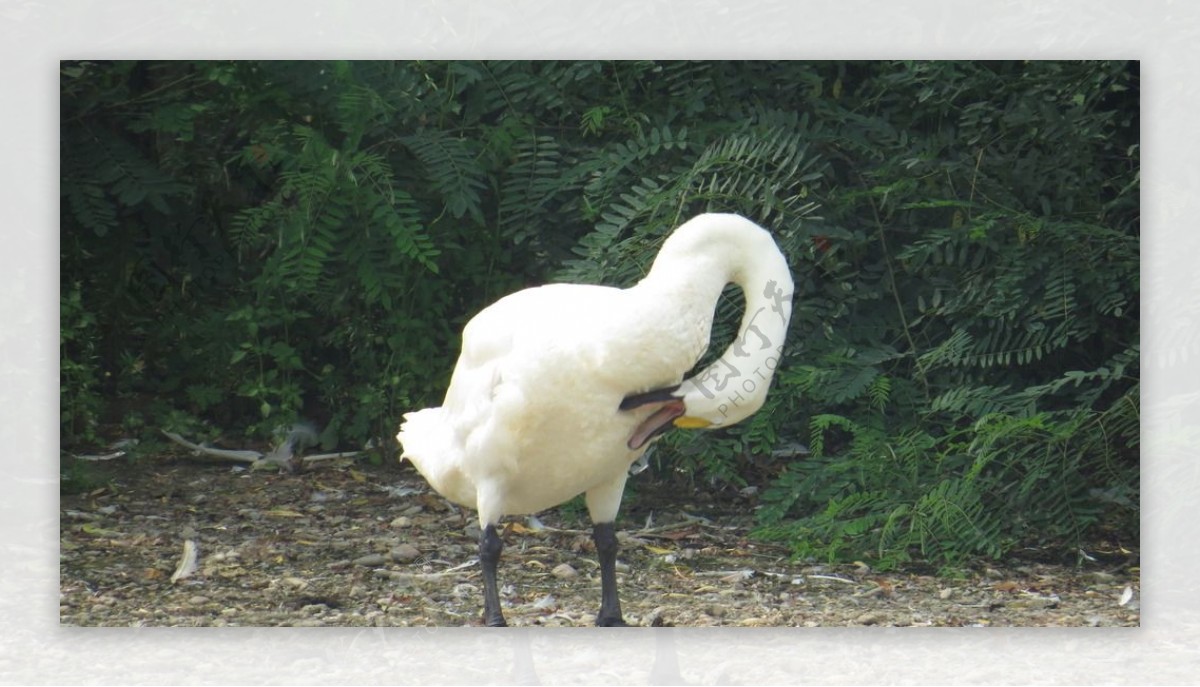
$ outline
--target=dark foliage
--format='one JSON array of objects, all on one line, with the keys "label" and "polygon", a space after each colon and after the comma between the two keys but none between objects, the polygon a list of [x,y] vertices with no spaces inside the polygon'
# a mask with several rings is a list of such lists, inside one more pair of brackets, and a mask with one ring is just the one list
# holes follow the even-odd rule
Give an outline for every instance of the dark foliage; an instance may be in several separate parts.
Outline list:
[{"label": "dark foliage", "polygon": [[[495,297],[551,279],[629,285],[644,273],[662,236],[687,217],[705,210],[737,211],[774,230],[791,261],[798,285],[788,348],[765,412],[723,433],[676,433],[663,442],[654,462],[675,478],[722,488],[761,482],[760,535],[791,542],[797,554],[833,559],[870,557],[881,567],[919,558],[947,565],[1032,544],[1068,551],[1101,534],[1137,539],[1139,394],[1139,153],[1138,64],[1121,62],[615,62],[71,62],[62,64],[62,430],[64,445],[95,443],[105,422],[124,421],[126,431],[175,424],[260,438],[299,415],[320,423],[327,447],[391,439],[402,412],[440,402],[466,320]],[[713,352],[730,341],[740,303],[734,292],[721,302]]]}]

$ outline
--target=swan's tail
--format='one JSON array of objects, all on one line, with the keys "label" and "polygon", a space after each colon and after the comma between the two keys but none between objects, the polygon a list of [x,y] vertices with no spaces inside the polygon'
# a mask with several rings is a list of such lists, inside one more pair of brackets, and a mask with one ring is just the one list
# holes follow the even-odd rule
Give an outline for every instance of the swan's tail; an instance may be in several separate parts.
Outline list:
[{"label": "swan's tail", "polygon": [[439,407],[406,413],[396,438],[403,448],[401,458],[409,460],[423,473],[434,464],[445,460],[448,452],[452,451],[452,429],[446,421],[444,409]]},{"label": "swan's tail", "polygon": [[408,459],[436,491],[453,502],[475,509],[477,496],[475,486],[463,470],[464,450],[444,407],[426,409],[406,414],[396,439],[402,444],[402,459]]}]

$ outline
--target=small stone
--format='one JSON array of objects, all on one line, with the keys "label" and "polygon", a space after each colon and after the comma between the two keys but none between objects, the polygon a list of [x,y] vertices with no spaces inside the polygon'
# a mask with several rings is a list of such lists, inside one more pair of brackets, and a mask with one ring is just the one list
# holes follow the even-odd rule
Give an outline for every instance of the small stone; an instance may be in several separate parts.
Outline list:
[{"label": "small stone", "polygon": [[879,623],[880,619],[877,613],[871,612],[868,612],[861,614],[855,618],[854,623],[861,625],[875,625]]},{"label": "small stone", "polygon": [[288,586],[298,589],[308,586],[308,582],[301,578],[293,576],[287,576],[282,579],[283,583]]},{"label": "small stone", "polygon": [[389,525],[393,528],[406,528],[411,526],[413,520],[408,516],[403,515],[394,519]]},{"label": "small stone", "polygon": [[578,574],[577,570],[569,564],[563,563],[557,566],[551,571],[553,575],[561,579],[568,579],[576,577]]},{"label": "small stone", "polygon": [[421,551],[409,543],[403,543],[391,550],[390,554],[393,560],[403,563],[411,562],[421,556]]},{"label": "small stone", "polygon": [[386,557],[381,554],[369,554],[352,560],[354,564],[366,567],[385,565],[386,561]]},{"label": "small stone", "polygon": [[188,598],[188,603],[191,605],[197,606],[205,604],[209,602],[208,598],[202,595],[194,595]]},{"label": "small stone", "polygon": [[479,592],[479,588],[473,584],[467,583],[459,583],[454,586],[451,593],[458,598],[473,598],[477,596]]},{"label": "small stone", "polygon": [[766,617],[749,617],[738,621],[737,625],[744,627],[764,627],[771,626],[773,623],[771,619]]}]

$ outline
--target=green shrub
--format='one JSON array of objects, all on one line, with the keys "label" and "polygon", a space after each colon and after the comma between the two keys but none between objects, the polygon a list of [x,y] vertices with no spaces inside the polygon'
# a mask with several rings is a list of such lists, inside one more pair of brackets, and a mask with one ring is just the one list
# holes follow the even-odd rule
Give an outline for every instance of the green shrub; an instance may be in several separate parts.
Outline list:
[{"label": "green shrub", "polygon": [[[259,438],[298,415],[318,422],[328,447],[391,437],[403,412],[441,402],[465,320],[503,294],[552,279],[628,286],[644,275],[662,237],[690,215],[707,210],[739,212],[772,229],[793,267],[797,290],[788,347],[765,411],[727,431],[668,435],[653,461],[701,488],[745,485],[767,464],[777,475],[762,493],[758,535],[789,542],[797,555],[834,560],[869,557],[882,567],[920,558],[946,566],[1028,545],[1076,548],[1103,531],[1133,541],[1137,536],[1139,343],[1138,64],[1123,62],[65,62],[62,68],[63,443],[86,440],[111,395],[149,395],[186,416]],[[733,339],[741,297],[731,288],[719,304],[710,358]],[[804,443],[809,454],[781,459],[788,446]],[[167,423],[166,412],[153,411],[145,426]]]}]

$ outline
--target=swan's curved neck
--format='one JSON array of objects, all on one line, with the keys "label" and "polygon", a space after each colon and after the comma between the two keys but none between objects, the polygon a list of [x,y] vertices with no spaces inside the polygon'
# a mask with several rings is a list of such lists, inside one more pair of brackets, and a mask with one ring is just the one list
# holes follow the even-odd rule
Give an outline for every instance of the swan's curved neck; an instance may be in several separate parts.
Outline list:
[{"label": "swan's curved neck", "polygon": [[709,327],[721,291],[730,281],[741,287],[745,298],[745,311],[735,339],[718,360],[682,383],[674,395],[685,400],[686,414],[674,422],[682,427],[726,426],[740,421],[761,407],[781,356],[792,307],[793,280],[785,259],[768,231],[737,215],[709,214],[698,217],[679,227],[665,243],[646,281],[673,280],[686,276],[691,286],[689,304],[707,308]]},{"label": "swan's curved neck", "polygon": [[746,296],[745,313],[734,341],[715,362],[682,383],[678,395],[684,398],[687,409],[686,416],[677,420],[676,425],[683,427],[721,426],[736,423],[758,410],[764,401],[775,370],[782,356],[784,340],[790,316],[792,289],[791,281],[765,278],[751,283],[739,283]]}]

